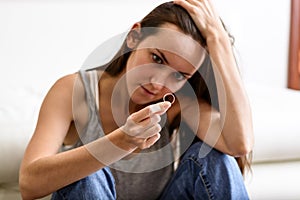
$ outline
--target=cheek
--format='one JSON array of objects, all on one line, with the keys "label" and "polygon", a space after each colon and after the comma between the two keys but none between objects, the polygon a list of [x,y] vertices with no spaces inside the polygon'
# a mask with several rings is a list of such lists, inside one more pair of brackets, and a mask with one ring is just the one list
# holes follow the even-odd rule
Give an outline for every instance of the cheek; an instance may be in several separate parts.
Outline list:
[{"label": "cheek", "polygon": [[131,79],[131,81],[143,81],[141,82],[149,81],[150,77],[153,76],[154,70],[153,66],[148,64],[141,64],[134,67],[128,67],[126,73],[126,77],[127,75],[128,79]]},{"label": "cheek", "polygon": [[167,81],[165,85],[166,89],[167,87],[168,92],[170,92],[174,93],[181,89],[187,82],[188,81],[183,81],[179,82],[175,81],[177,82],[173,81]]},{"label": "cheek", "polygon": [[137,89],[141,85],[148,84],[153,70],[151,70],[151,66],[144,65],[140,65],[140,66],[133,67],[131,68],[127,68],[126,75],[125,74],[127,87],[129,91],[127,92],[131,93]]},{"label": "cheek", "polygon": [[149,64],[150,62],[148,54],[144,51],[146,50],[135,50],[137,51],[133,51],[130,56],[127,62],[127,67],[128,69],[132,69],[146,64],[148,63]]},{"label": "cheek", "polygon": [[146,62],[145,63],[145,60],[138,59],[140,60],[131,60],[131,61],[127,63],[126,70],[126,75],[128,78],[129,79],[135,79],[130,81],[135,81],[133,80],[140,82],[140,81],[144,82],[145,81],[149,81],[149,77],[153,75],[154,69],[153,64],[150,64]]}]

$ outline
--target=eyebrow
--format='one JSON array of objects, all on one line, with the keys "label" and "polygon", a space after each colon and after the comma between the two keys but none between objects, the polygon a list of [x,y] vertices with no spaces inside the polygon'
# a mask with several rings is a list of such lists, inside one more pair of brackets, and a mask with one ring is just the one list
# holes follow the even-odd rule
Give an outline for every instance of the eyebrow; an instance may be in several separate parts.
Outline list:
[{"label": "eyebrow", "polygon": [[[168,65],[169,63],[165,56],[163,52],[162,52],[158,49],[156,47],[157,52],[158,51],[162,58],[164,62],[166,62]],[[185,72],[177,71],[180,73],[187,76],[192,76],[192,74]]]}]

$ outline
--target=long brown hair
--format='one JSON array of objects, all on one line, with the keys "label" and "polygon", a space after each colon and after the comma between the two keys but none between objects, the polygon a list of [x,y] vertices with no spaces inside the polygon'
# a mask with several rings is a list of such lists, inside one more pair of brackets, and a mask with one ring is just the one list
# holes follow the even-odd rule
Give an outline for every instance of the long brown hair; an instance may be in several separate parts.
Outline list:
[{"label": "long brown hair", "polygon": [[[194,40],[198,41],[205,49],[206,43],[205,39],[186,10],[180,6],[176,5],[171,2],[167,2],[160,5],[154,9],[140,21],[141,24],[141,28],[149,27],[151,28],[156,27],[160,27],[166,23],[170,23],[175,25],[182,30],[182,32],[186,34],[191,36]],[[197,97],[205,100],[211,104],[214,107],[219,110],[219,105],[217,95],[217,90],[213,71],[211,61],[209,56],[207,56],[198,71],[188,80],[188,84],[191,85]],[[115,76],[122,72],[126,65],[128,58],[130,55],[130,50],[127,46],[125,41],[119,51],[111,61],[112,62],[107,63],[105,71],[111,75]],[[250,169],[251,162],[251,152],[250,154],[242,157],[236,158],[238,164],[243,175],[246,169]],[[235,39],[228,33],[233,45]],[[150,33],[146,33],[143,36],[144,39],[147,36],[145,35]],[[226,30],[224,23],[222,22],[225,29]],[[183,89],[182,91],[187,91]]]}]

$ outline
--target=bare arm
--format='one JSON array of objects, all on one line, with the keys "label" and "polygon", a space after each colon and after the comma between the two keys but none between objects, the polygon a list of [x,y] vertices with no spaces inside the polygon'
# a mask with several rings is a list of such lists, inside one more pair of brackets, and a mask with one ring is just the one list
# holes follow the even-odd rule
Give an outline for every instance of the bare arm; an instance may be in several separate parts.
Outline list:
[{"label": "bare arm", "polygon": [[[45,98],[41,108],[36,128],[31,140],[27,148],[21,165],[19,182],[22,196],[24,200],[29,199],[33,199],[45,196],[98,170],[114,162],[119,160],[129,154],[137,148],[147,148],[153,144],[159,137],[157,123],[154,119],[159,119],[156,113],[152,115],[148,107],[138,112],[133,114],[131,118],[136,122],[131,127],[136,130],[135,124],[142,128],[147,128],[151,127],[152,132],[147,132],[148,135],[142,135],[145,131],[136,131],[134,135],[130,135],[129,131],[126,135],[120,127],[107,135],[81,147],[66,152],[58,153],[73,119],[72,106],[72,95],[74,82],[77,75],[74,74],[64,77],[56,82],[50,90]],[[145,125],[138,123],[148,121],[154,122]]]},{"label": "bare arm", "polygon": [[[251,109],[249,103],[235,60],[229,37],[222,24],[219,17],[214,8],[211,1],[207,0],[197,1],[199,0],[179,0],[174,2],[187,10],[193,19],[198,28],[201,32],[206,40],[208,51],[213,64],[213,68],[216,79],[220,112],[213,109],[205,102],[200,102],[199,108],[200,108],[201,115],[197,134],[199,138],[223,152],[236,156],[241,156],[246,154],[252,149],[253,143],[253,134]],[[195,126],[191,122],[190,125]]]},{"label": "bare arm", "polygon": [[83,147],[67,152],[57,154],[63,142],[70,125],[73,119],[72,114],[72,95],[73,85],[76,75],[69,75],[57,81],[47,94],[42,104],[36,128],[32,138],[26,150],[20,171],[20,187],[22,195],[24,199],[30,199],[43,196],[49,194],[54,191],[85,176],[94,171],[103,167],[104,166],[100,163]]}]

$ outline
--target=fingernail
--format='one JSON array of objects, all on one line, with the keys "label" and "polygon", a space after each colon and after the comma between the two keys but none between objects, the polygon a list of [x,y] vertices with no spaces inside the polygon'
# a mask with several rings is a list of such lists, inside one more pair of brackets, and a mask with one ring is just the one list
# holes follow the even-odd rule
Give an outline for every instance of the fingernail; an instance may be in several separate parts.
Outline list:
[{"label": "fingernail", "polygon": [[169,109],[167,108],[171,107],[171,103],[167,101],[165,101],[163,105],[164,110],[165,109]]}]

